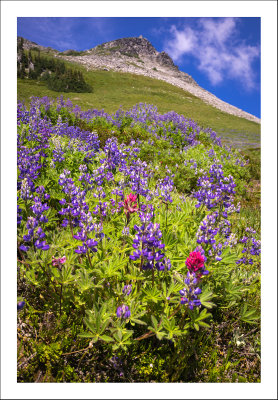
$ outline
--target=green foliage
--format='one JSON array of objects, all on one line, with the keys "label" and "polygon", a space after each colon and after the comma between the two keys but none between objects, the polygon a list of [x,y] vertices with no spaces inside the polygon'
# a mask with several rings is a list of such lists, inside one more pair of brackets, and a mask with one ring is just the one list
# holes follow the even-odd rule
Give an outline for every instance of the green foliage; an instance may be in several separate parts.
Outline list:
[{"label": "green foliage", "polygon": [[60,92],[73,92],[80,93],[84,92],[88,93],[92,91],[91,87],[84,81],[84,77],[80,71],[74,71],[70,69],[62,73],[57,72],[53,74],[48,74],[46,79],[48,88],[55,91]]},{"label": "green foliage", "polygon": [[59,92],[91,93],[92,89],[90,85],[86,83],[83,74],[81,70],[69,68],[66,65],[62,60],[45,56],[41,56],[40,52],[29,50],[29,53],[19,46],[18,49],[18,77],[22,79],[27,78],[34,80],[40,80],[46,83],[48,89]]},{"label": "green foliage", "polygon": [[62,52],[63,53],[59,53],[59,55],[65,56],[63,55],[70,56],[78,56],[86,54],[87,53],[83,51],[69,50],[65,52],[67,53],[66,54]]},{"label": "green foliage", "polygon": [[[65,197],[57,180],[65,168],[71,171],[71,176],[77,186],[81,188],[79,168],[87,154],[78,148],[79,144],[65,137],[52,136],[45,151],[45,161],[36,185],[43,185],[50,196],[46,228],[46,241],[52,244],[47,252],[32,247],[26,256],[19,253],[18,299],[26,299],[26,306],[18,318],[19,361],[18,382],[135,382],[220,382],[259,381],[259,356],[260,298],[259,257],[253,265],[237,265],[243,246],[228,248],[223,252],[221,262],[208,257],[207,266],[210,273],[199,280],[202,291],[200,296],[201,306],[192,310],[181,304],[179,291],[184,288],[187,271],[185,260],[197,245],[196,232],[206,212],[203,208],[195,209],[196,201],[187,195],[197,188],[197,178],[208,171],[213,162],[207,153],[212,147],[223,166],[225,176],[231,174],[235,177],[240,199],[244,194],[244,187],[253,177],[252,169],[248,171],[235,162],[240,155],[236,151],[229,153],[223,148],[213,145],[207,134],[201,131],[199,136],[200,144],[181,153],[177,150],[183,143],[180,133],[169,135],[175,146],[159,138],[152,138],[147,130],[125,118],[119,128],[99,117],[88,122],[80,119],[62,107],[58,113],[54,106],[47,111],[41,108],[42,117],[46,116],[55,124],[60,120],[90,132],[98,132],[102,147],[108,137],[115,136],[119,142],[128,144],[132,138],[142,140],[139,157],[147,163],[152,175],[148,184],[154,192],[158,180],[168,175],[167,168],[175,174],[175,189],[172,194],[173,203],[166,205],[156,196],[152,202],[161,231],[166,253],[172,264],[171,271],[142,271],[139,261],[130,261],[129,256],[133,250],[132,243],[135,233],[134,224],[141,224],[138,215],[134,214],[130,223],[130,237],[123,237],[121,232],[127,221],[122,209],[112,213],[109,208],[103,224],[104,239],[99,241],[98,250],[89,257],[75,253],[77,242],[73,237],[70,225],[63,229],[60,200]],[[25,220],[31,213],[31,203],[18,197],[24,223],[18,228],[18,245],[27,232]],[[105,181],[104,186],[107,198],[116,200],[113,190],[124,177],[123,172],[113,170],[115,182]],[[29,124],[21,124],[18,129],[20,139],[32,150],[36,143],[28,139]],[[250,351],[254,354],[255,366],[249,368],[246,373],[242,373],[244,353]],[[232,219],[232,227],[241,236],[248,223],[239,216]],[[64,160],[57,162],[54,169],[51,165],[52,153],[59,147],[64,151]],[[116,311],[123,303],[129,307],[131,314],[127,319],[117,318]],[[87,167],[92,175],[99,167],[103,153],[99,153]],[[99,203],[90,190],[85,196],[90,211]],[[52,258],[66,256],[66,263],[60,268],[52,265]],[[131,295],[124,297],[123,286],[132,283]],[[112,359],[115,355],[122,360],[122,366],[112,367]],[[255,335],[247,340],[251,325]],[[191,158],[196,162],[196,168],[192,168]],[[95,215],[95,221],[99,223],[99,215]],[[74,235],[79,230],[75,226]]]}]

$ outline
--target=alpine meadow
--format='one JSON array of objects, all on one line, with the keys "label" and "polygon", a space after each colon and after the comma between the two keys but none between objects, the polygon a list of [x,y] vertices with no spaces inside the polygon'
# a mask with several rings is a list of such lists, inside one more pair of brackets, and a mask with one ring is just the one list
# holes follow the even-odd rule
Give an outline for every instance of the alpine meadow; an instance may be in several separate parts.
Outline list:
[{"label": "alpine meadow", "polygon": [[203,89],[187,74],[181,72],[166,52],[157,52],[148,40],[142,37],[121,39],[105,43],[87,51],[70,50],[61,52],[18,37],[17,48],[18,99],[17,110],[17,382],[196,382],[261,382],[260,350],[261,254],[260,191],[260,123],[259,119],[220,100]]}]

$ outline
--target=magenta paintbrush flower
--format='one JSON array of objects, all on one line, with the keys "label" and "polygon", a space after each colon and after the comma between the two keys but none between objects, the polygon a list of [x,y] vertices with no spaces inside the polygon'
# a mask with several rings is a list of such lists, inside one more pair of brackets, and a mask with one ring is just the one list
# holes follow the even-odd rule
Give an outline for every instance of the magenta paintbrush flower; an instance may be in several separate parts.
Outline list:
[{"label": "magenta paintbrush flower", "polygon": [[66,258],[64,255],[63,257],[55,259],[53,256],[52,261],[52,265],[57,267],[59,267],[57,268],[61,270],[62,264],[64,264],[66,262]]},{"label": "magenta paintbrush flower", "polygon": [[136,200],[137,200],[137,196],[131,193],[126,197],[126,198],[124,201],[124,210],[126,214],[130,214],[135,212],[139,210]]},{"label": "magenta paintbrush flower", "polygon": [[202,256],[200,252],[191,252],[189,256],[186,261],[186,265],[189,271],[192,272],[196,272],[200,270],[204,267],[204,263],[205,259],[204,256]]}]

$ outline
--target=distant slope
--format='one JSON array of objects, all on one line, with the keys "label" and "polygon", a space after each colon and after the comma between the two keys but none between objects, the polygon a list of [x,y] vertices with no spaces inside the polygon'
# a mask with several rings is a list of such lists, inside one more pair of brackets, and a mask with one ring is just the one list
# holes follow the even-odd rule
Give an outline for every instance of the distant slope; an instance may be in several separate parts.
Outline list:
[{"label": "distant slope", "polygon": [[[60,93],[47,89],[44,83],[28,80],[18,79],[18,98],[24,100],[28,103],[31,96],[47,96],[55,98],[62,94],[65,98],[69,98],[74,104],[78,104],[83,110],[90,108],[104,109],[108,113],[114,112],[121,106],[125,109],[130,108],[137,103],[143,102],[155,105],[161,113],[167,112],[172,110],[194,120],[201,126],[205,128],[211,128],[220,134],[226,143],[231,144],[240,148],[260,147],[260,124],[255,122],[226,113],[208,104],[201,99],[182,89],[160,80],[140,75],[112,71],[96,70],[87,70],[83,67],[75,63],[67,62],[69,65],[82,70],[85,79],[93,88],[93,93]],[[47,49],[48,56],[53,56],[58,54],[51,49]],[[44,48],[40,50],[44,53]],[[32,43],[33,46],[37,45]]]},{"label": "distant slope", "polygon": [[[46,48],[24,39],[24,48],[29,49],[35,45],[45,52],[52,53],[54,57],[62,58],[75,63],[83,65],[89,70],[94,70],[99,69],[120,72],[126,72],[138,75],[142,75],[164,81],[180,88],[203,100],[205,102],[224,112],[259,123],[260,119],[255,116],[225,102],[206,90],[199,86],[190,75],[180,70],[174,63],[170,56],[164,51],[158,52],[147,39],[141,36],[135,37],[123,38],[101,44],[91,49],[80,52],[72,50],[67,50],[61,53],[51,48]],[[22,39],[23,38],[18,38],[18,42]]]},{"label": "distant slope", "polygon": [[164,81],[181,88],[224,112],[256,122],[260,124],[260,119],[244,111],[225,102],[198,85],[191,76],[184,72],[180,71],[171,58],[165,51],[158,52],[147,39],[141,36],[137,37],[124,38],[101,44],[90,50],[85,51],[81,54],[69,55],[68,51],[63,52],[62,57],[74,62],[84,65],[88,70],[97,68],[130,73],[146,76]]}]

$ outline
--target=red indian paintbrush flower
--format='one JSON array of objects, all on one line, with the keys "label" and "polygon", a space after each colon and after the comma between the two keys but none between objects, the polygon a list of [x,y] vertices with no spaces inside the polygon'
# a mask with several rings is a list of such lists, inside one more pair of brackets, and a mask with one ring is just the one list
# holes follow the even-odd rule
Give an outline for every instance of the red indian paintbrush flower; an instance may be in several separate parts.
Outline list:
[{"label": "red indian paintbrush flower", "polygon": [[135,212],[139,209],[136,202],[137,198],[137,196],[130,193],[126,198],[124,201],[124,210],[126,214],[130,214]]},{"label": "red indian paintbrush flower", "polygon": [[62,263],[63,265],[66,261],[66,257],[64,255],[63,257],[55,259],[56,258],[52,257],[52,265],[57,267],[60,271],[62,268]]},{"label": "red indian paintbrush flower", "polygon": [[205,259],[201,254],[200,252],[191,252],[189,256],[186,261],[186,265],[188,268],[190,272],[197,272],[204,267],[204,263]]}]

